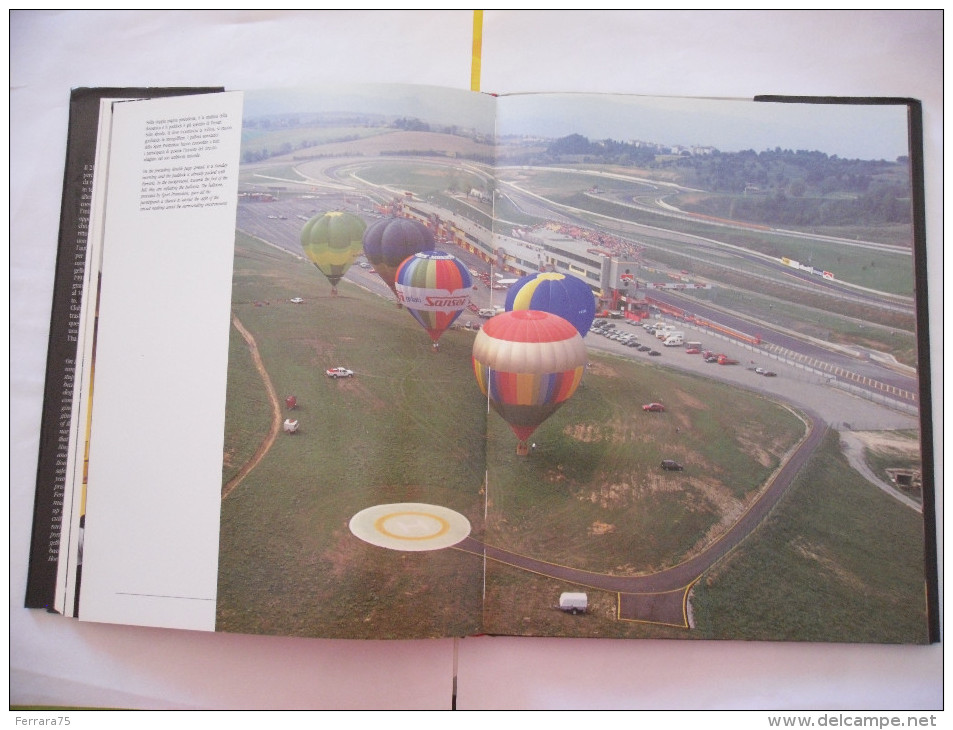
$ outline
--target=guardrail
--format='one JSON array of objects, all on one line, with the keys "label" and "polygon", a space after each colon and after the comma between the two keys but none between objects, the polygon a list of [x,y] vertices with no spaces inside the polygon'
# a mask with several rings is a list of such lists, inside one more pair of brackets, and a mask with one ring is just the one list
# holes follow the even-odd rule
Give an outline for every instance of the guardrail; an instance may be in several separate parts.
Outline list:
[{"label": "guardrail", "polygon": [[[739,340],[721,333],[716,330],[691,324],[685,324],[688,328],[703,333],[707,336],[726,341],[764,358],[782,363],[793,368],[806,376],[805,380],[834,387],[903,413],[914,415],[919,413],[918,403],[911,401],[917,394],[895,389],[899,393],[908,394],[910,399],[896,398],[894,393],[887,392],[880,388],[863,387],[851,381],[855,378],[864,377],[842,369],[842,374],[836,374],[817,367],[813,364],[801,362],[787,354],[792,352],[781,347],[781,352],[772,351],[761,346]],[[882,388],[893,388],[881,383]]]}]

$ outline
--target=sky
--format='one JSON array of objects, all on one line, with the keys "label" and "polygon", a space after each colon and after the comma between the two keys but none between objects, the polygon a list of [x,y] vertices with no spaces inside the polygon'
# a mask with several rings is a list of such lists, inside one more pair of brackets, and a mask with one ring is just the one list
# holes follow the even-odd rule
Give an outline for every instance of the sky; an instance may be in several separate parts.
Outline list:
[{"label": "sky", "polygon": [[757,152],[776,148],[817,151],[845,158],[894,160],[899,156],[909,154],[907,108],[903,105],[783,103],[732,99],[712,99],[604,94],[522,94],[497,97],[458,89],[402,85],[372,85],[316,89],[278,89],[246,93],[246,116],[268,113],[352,111],[417,117],[433,124],[454,124],[489,132],[494,122],[494,107],[498,133],[542,136],[555,138],[577,133],[592,139],[638,140],[672,146],[712,146],[724,152],[752,149]]},{"label": "sky", "polygon": [[670,97],[644,97],[628,95],[538,94],[506,97],[499,106],[500,132],[535,133],[558,137],[577,132],[592,139],[638,140],[668,145],[711,146],[725,152],[753,149],[757,151],[774,148],[816,150],[844,158],[893,160],[909,153],[907,111],[904,105],[832,104],[760,102],[750,100],[694,99]]}]

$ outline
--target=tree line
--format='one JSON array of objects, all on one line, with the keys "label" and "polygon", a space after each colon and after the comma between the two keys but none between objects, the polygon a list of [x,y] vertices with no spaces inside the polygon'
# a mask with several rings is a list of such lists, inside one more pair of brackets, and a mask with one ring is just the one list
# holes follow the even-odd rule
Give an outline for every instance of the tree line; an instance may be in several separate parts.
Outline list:
[{"label": "tree line", "polygon": [[704,154],[661,154],[650,146],[609,140],[590,140],[583,135],[573,134],[553,141],[547,147],[546,156],[550,162],[580,162],[638,166],[646,170],[674,171],[680,184],[717,194],[700,197],[685,207],[696,212],[754,222],[804,226],[818,225],[879,224],[909,223],[912,217],[909,157],[903,156],[893,161],[848,159],[816,151],[777,148],[760,152],[750,149],[738,152],[726,152],[710,149]]}]

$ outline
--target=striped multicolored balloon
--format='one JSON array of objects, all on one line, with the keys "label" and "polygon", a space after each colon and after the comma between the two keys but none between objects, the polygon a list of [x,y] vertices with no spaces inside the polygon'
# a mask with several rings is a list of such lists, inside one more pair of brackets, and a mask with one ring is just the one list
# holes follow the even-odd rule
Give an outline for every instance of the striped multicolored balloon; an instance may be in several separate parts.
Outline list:
[{"label": "striped multicolored balloon", "polygon": [[473,347],[472,362],[477,382],[494,410],[506,421],[519,440],[517,452],[524,455],[527,451],[527,440],[533,432],[574,394],[581,380],[587,360],[586,348],[579,333],[572,324],[558,315],[536,310],[513,310],[490,318],[477,335]]},{"label": "striped multicolored balloon", "polygon": [[395,291],[400,302],[428,333],[435,347],[442,334],[470,303],[473,281],[468,269],[459,259],[443,251],[428,251],[418,253],[405,259],[398,267],[395,278]]}]

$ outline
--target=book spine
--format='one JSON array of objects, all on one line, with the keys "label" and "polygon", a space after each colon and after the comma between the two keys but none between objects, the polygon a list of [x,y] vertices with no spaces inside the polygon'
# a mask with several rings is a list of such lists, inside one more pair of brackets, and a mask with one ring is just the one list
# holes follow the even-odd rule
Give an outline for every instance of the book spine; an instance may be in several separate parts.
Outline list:
[{"label": "book spine", "polygon": [[25,605],[30,608],[51,608],[54,596],[62,519],[62,508],[66,485],[66,466],[69,438],[71,405],[73,398],[73,376],[78,350],[77,332],[78,317],[70,318],[71,311],[78,314],[82,300],[89,213],[89,194],[92,187],[99,105],[99,95],[92,89],[80,89],[71,94],[66,160],[64,176],[45,380],[28,576]]}]

